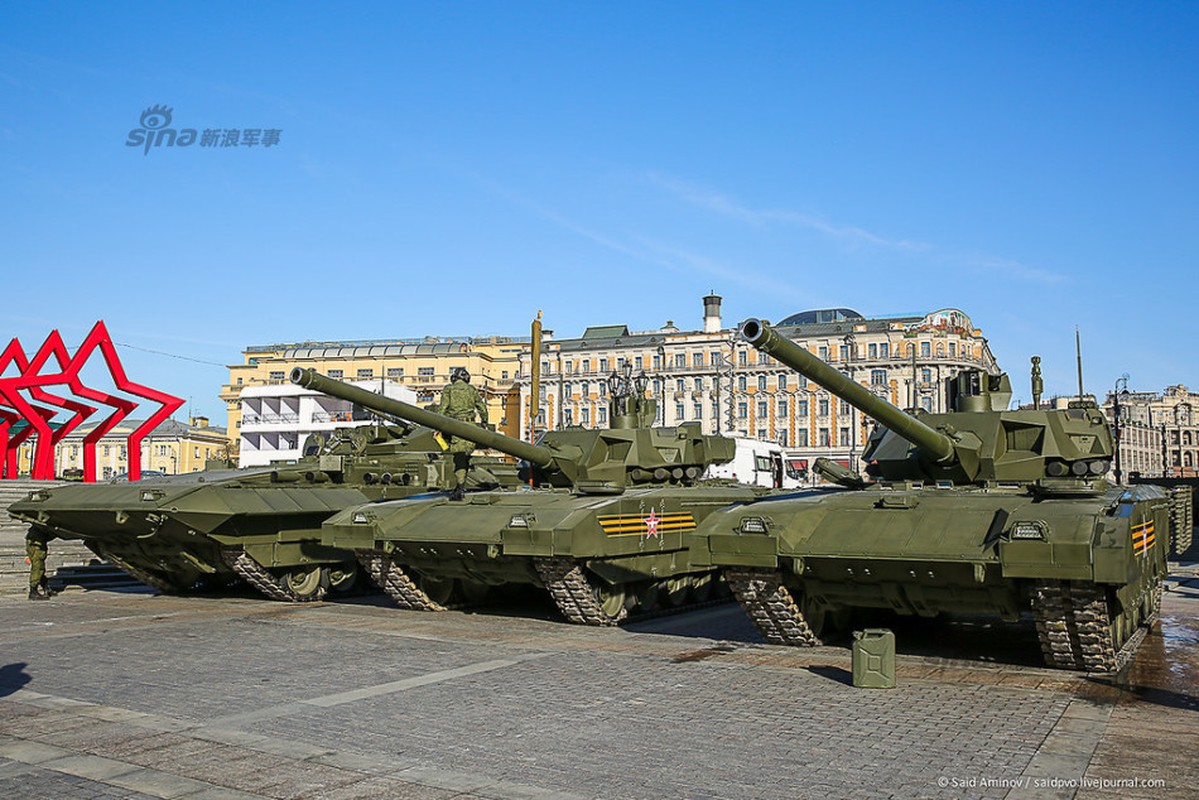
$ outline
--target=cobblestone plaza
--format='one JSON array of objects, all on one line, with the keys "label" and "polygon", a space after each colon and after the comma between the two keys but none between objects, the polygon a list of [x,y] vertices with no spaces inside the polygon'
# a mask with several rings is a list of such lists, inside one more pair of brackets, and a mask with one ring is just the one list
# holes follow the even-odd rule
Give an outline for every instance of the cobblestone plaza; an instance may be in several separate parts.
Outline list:
[{"label": "cobblestone plaza", "polygon": [[1031,625],[964,621],[898,622],[899,688],[889,691],[852,688],[846,646],[797,649],[763,645],[736,604],[723,604],[609,630],[564,625],[534,597],[493,613],[424,614],[394,610],[381,597],[294,607],[245,597],[166,597],[142,591],[70,591],[45,604],[1,598],[0,797],[397,798],[1191,797],[1199,742],[1199,666],[1194,655],[1199,583],[1185,567],[1169,584],[1161,623],[1147,638],[1129,673],[1114,682],[1040,667]]}]

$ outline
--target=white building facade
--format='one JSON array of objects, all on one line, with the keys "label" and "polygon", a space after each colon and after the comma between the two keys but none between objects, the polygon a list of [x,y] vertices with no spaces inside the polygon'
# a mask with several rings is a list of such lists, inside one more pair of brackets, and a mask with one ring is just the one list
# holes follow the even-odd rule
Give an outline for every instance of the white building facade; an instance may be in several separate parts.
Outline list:
[{"label": "white building facade", "polygon": [[[278,384],[243,388],[239,396],[242,410],[239,443],[239,467],[265,466],[278,461],[290,461],[300,458],[306,437],[311,433],[331,431],[336,428],[369,424],[374,419],[371,413],[350,402],[294,385]],[[417,392],[385,378],[365,381],[350,381],[352,385],[412,404],[417,404]]]},{"label": "white building facade", "polygon": [[[530,355],[522,356],[519,380],[523,429],[547,430],[573,425],[599,429],[607,425],[607,377],[626,363],[649,377],[649,394],[659,401],[659,424],[668,426],[691,421],[701,421],[705,432],[775,441],[786,449],[790,472],[805,471],[816,457],[832,458],[855,469],[873,422],[840,399],[740,340],[735,329],[721,324],[719,296],[704,297],[704,321],[698,330],[682,330],[670,323],[657,330],[630,332],[626,325],[592,326],[576,339],[549,339],[542,344],[540,411],[535,425],[531,417]],[[801,312],[774,324],[780,332],[894,405],[945,412],[945,382],[963,369],[999,370],[985,338],[962,310],[944,309],[922,316],[868,318],[844,308]]]}]

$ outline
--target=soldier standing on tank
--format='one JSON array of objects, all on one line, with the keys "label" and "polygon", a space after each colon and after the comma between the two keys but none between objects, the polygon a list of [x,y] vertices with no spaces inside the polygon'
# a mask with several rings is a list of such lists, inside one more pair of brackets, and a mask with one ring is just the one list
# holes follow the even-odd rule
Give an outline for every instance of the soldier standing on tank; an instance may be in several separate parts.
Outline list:
[{"label": "soldier standing on tank", "polygon": [[27,559],[30,565],[30,573],[29,577],[30,587],[28,596],[30,600],[40,600],[49,599],[53,593],[49,587],[45,567],[48,550],[48,542],[56,537],[51,534],[31,527],[26,535],[26,545]]},{"label": "soldier standing on tank", "polygon": [[[487,409],[477,388],[470,384],[470,374],[465,367],[455,367],[451,372],[451,382],[443,389],[439,401],[432,410],[460,421],[475,422],[476,413],[480,425],[487,425]],[[475,443],[463,438],[452,436],[447,449],[453,455],[455,482],[455,486],[450,495],[450,500],[463,500],[465,481]]]}]

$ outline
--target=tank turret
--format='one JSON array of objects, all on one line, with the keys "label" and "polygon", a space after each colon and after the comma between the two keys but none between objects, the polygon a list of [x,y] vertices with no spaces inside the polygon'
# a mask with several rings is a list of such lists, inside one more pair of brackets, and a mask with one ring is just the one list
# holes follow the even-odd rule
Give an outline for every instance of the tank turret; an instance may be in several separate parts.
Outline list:
[{"label": "tank turret", "polygon": [[1012,394],[1007,375],[993,375],[977,370],[963,370],[947,383],[948,413],[906,413],[778,333],[762,319],[749,319],[741,325],[741,336],[754,347],[774,357],[879,422],[862,455],[869,475],[891,481],[949,481],[956,484],[999,482],[1037,483],[1047,488],[1092,488],[1107,471],[1114,452],[1114,442],[1107,421],[1094,403],[1072,402],[1068,409],[1005,411]]},{"label": "tank turret", "polygon": [[553,485],[570,486],[584,494],[617,494],[630,485],[679,483],[688,485],[700,479],[708,465],[728,462],[735,454],[735,443],[725,437],[704,435],[699,423],[685,423],[675,427],[651,428],[656,415],[656,402],[645,397],[646,377],[633,375],[630,366],[621,373],[613,373],[609,380],[608,430],[592,430],[576,427],[546,433],[538,444],[532,444],[471,423],[455,419],[327,377],[311,369],[295,368],[291,374],[292,383],[356,403],[364,408],[424,426],[521,459],[529,463],[540,480]]}]

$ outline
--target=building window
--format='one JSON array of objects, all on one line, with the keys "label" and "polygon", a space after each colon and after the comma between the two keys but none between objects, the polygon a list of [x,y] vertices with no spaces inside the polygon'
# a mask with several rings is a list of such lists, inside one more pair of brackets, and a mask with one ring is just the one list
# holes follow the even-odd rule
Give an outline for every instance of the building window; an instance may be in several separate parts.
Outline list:
[{"label": "building window", "polygon": [[686,364],[686,357],[684,353],[679,353],[675,355],[675,368],[685,368]]},{"label": "building window", "polygon": [[739,391],[744,392],[747,390],[747,380],[746,376],[738,376],[738,380],[737,383]]},{"label": "building window", "polygon": [[738,366],[747,366],[747,352],[743,350],[738,352]]},{"label": "building window", "polygon": [[818,446],[823,447],[827,447],[831,446],[830,437],[830,428],[823,427],[819,428],[818,437]]},{"label": "building window", "polygon": [[703,408],[702,403],[694,403],[694,420],[702,420],[703,416]]},{"label": "building window", "polygon": [[404,369],[402,368],[389,367],[387,370],[387,377],[394,378],[403,377],[404,373]]},{"label": "building window", "polygon": [[779,417],[786,417],[788,412],[788,403],[786,399],[780,399],[778,402],[778,413]]},{"label": "building window", "polygon": [[704,387],[703,384],[703,379],[699,377],[694,379],[694,391],[702,391]]},{"label": "building window", "polygon": [[880,357],[885,359],[889,357],[889,343],[885,342],[879,344],[879,353]]},{"label": "building window", "polygon": [[634,369],[639,372],[639,371],[643,370],[643,357],[639,356],[634,358]]},{"label": "building window", "polygon": [[850,405],[843,399],[838,401],[838,414],[844,416],[850,414]]},{"label": "building window", "polygon": [[809,405],[806,399],[797,400],[797,415],[802,418],[807,417],[809,412]]},{"label": "building window", "polygon": [[509,378],[509,371],[507,370],[503,370],[501,374],[502,380],[508,380]]},{"label": "building window", "polygon": [[931,343],[929,342],[925,341],[920,343],[920,357],[929,357],[931,354]]},{"label": "building window", "polygon": [[198,446],[194,448],[194,456],[197,460],[200,456],[200,449]]},{"label": "building window", "polygon": [[767,402],[761,400],[758,404],[758,418],[766,418],[768,414]]},{"label": "building window", "polygon": [[589,373],[591,370],[591,360],[585,357],[582,361],[582,371],[585,373]]},{"label": "building window", "polygon": [[344,374],[343,370],[339,369],[331,369],[328,374],[330,378],[337,379],[342,379]]},{"label": "building window", "polygon": [[585,407],[580,410],[580,419],[582,424],[586,425],[590,424],[590,408]]},{"label": "building window", "polygon": [[808,429],[806,428],[796,428],[796,440],[795,445],[798,447],[805,447],[809,446]]},{"label": "building window", "polygon": [[573,425],[573,409],[565,409],[564,414],[564,421],[565,425]]},{"label": "building window", "polygon": [[764,375],[758,375],[758,389],[761,391],[765,391],[767,387],[767,377]]},{"label": "building window", "polygon": [[602,407],[597,410],[597,422],[600,424],[607,424],[607,409]]},{"label": "building window", "polygon": [[685,409],[683,403],[678,403],[675,410],[676,416],[676,421],[680,421],[680,422],[684,420]]},{"label": "building window", "polygon": [[723,354],[717,351],[710,353],[709,359],[711,366],[716,367],[722,366],[724,362]]},{"label": "building window", "polygon": [[366,380],[373,379],[374,375],[374,370],[371,368],[364,368],[356,370],[356,378],[359,380]]},{"label": "building window", "polygon": [[957,353],[957,348],[956,343],[950,341],[949,346],[949,355],[952,357],[956,357]]},{"label": "building window", "polygon": [[822,346],[818,348],[818,356],[821,360],[825,361],[829,361],[829,348],[826,346]]},{"label": "building window", "polygon": [[431,377],[435,375],[434,367],[418,367],[418,376],[427,377]]},{"label": "building window", "polygon": [[588,398],[590,394],[590,386],[589,382],[585,381],[581,385],[581,392],[584,399]]},{"label": "building window", "polygon": [[829,398],[820,398],[818,401],[818,415],[822,417],[827,417],[829,414]]},{"label": "building window", "polygon": [[684,379],[680,378],[676,380],[676,391],[681,392],[685,391],[685,383]]},{"label": "building window", "polygon": [[609,360],[606,358],[601,358],[599,361],[599,371],[605,375],[609,370]]},{"label": "building window", "polygon": [[839,431],[839,445],[844,447],[849,445],[849,441],[850,429],[847,427],[841,427]]},{"label": "building window", "polygon": [[779,391],[785,391],[788,387],[788,379],[787,375],[783,374],[777,376],[777,383]]},{"label": "building window", "polygon": [[877,386],[881,386],[886,384],[886,379],[887,375],[886,370],[880,369],[871,370],[871,384]]},{"label": "building window", "polygon": [[848,361],[850,357],[848,345],[841,345],[839,349],[839,357],[841,361]]},{"label": "building window", "polygon": [[931,383],[932,379],[932,374],[931,369],[925,368],[921,370],[921,378],[922,382],[927,383]]},{"label": "building window", "polygon": [[657,371],[661,369],[661,356],[656,355],[652,357],[652,369]]},{"label": "building window", "polygon": [[276,381],[281,381],[285,379],[285,371],[269,371],[269,380]]},{"label": "building window", "polygon": [[878,347],[877,343],[870,343],[867,348],[868,354],[868,358],[873,359],[878,358]]},{"label": "building window", "polygon": [[748,415],[748,406],[746,402],[739,402],[737,407],[738,415],[738,419],[746,419]]},{"label": "building window", "polygon": [[418,402],[425,403],[429,403],[434,401],[434,396],[433,392],[429,391],[422,391],[417,394]]},{"label": "building window", "polygon": [[693,367],[703,367],[703,352],[695,352],[692,357],[692,363]]},{"label": "building window", "polygon": [[236,381],[236,384],[240,386],[241,385],[243,385],[243,379],[242,377],[238,377]]}]

